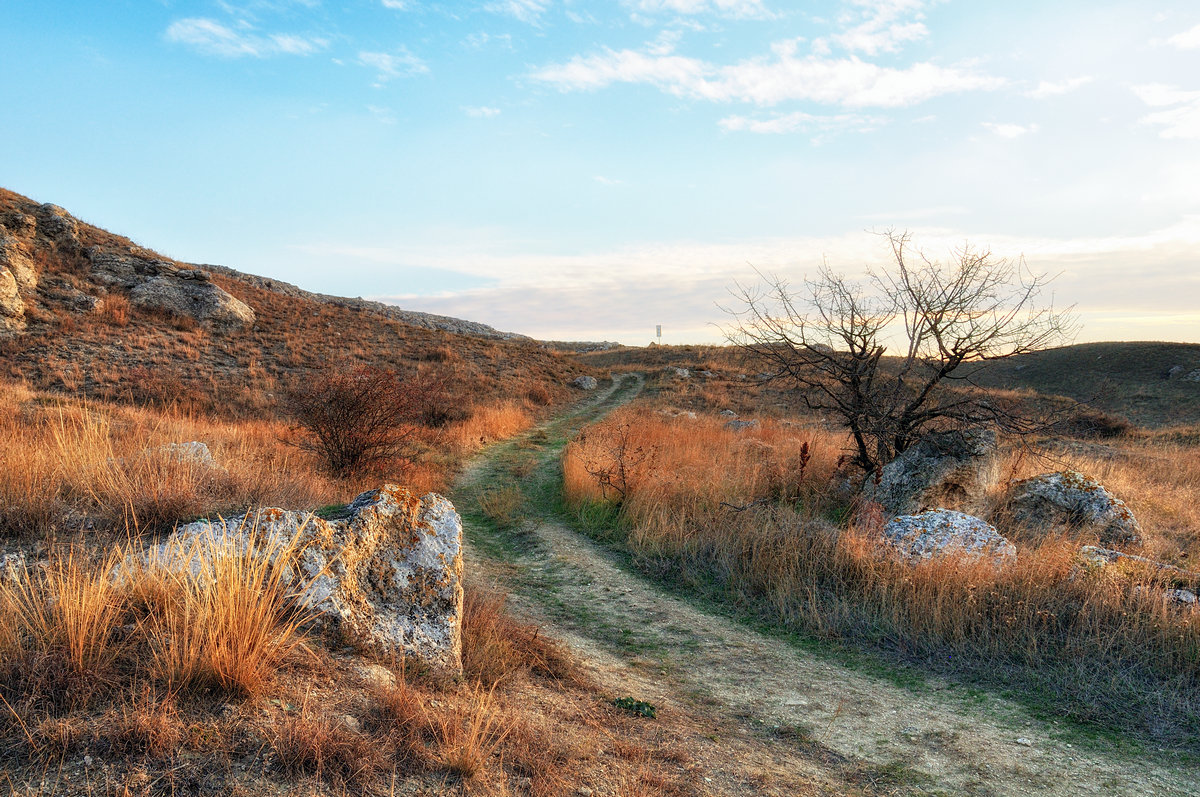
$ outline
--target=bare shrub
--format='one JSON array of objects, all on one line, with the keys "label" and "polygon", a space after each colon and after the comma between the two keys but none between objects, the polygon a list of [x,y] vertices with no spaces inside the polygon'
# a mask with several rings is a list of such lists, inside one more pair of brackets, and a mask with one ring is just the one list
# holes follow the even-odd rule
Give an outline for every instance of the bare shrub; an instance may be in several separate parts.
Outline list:
[{"label": "bare shrub", "polygon": [[298,383],[288,392],[286,403],[289,414],[305,434],[295,443],[301,448],[315,453],[332,474],[344,476],[400,459],[411,459],[413,452],[406,447],[413,439],[435,386],[429,382],[402,378],[395,372],[373,367],[340,367],[322,379]]}]

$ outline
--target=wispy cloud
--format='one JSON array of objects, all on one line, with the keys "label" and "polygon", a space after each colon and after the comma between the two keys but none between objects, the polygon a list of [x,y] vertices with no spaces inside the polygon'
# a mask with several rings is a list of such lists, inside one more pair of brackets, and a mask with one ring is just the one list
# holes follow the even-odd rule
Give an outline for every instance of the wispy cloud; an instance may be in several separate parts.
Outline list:
[{"label": "wispy cloud", "polygon": [[589,56],[577,55],[565,63],[548,65],[532,72],[532,78],[565,91],[595,90],[619,83],[653,85],[673,96],[721,102],[740,101],[772,106],[788,100],[805,100],[849,107],[904,107],[947,93],[999,88],[1005,81],[962,67],[945,67],[923,61],[903,68],[884,67],[855,58],[829,58],[814,54],[800,55],[798,40],[783,40],[772,45],[772,57],[747,59],[730,65],[719,65],[680,55],[658,55],[645,51],[608,49]]},{"label": "wispy cloud", "polygon": [[1200,23],[1195,26],[1168,38],[1167,43],[1180,49],[1200,49]]},{"label": "wispy cloud", "polygon": [[490,12],[510,16],[520,21],[530,24],[537,24],[550,5],[550,0],[495,0],[484,5],[484,9]]},{"label": "wispy cloud", "polygon": [[595,182],[608,186],[616,186],[624,184],[622,180],[599,175],[597,175],[592,178]]},{"label": "wispy cloud", "polygon": [[1073,91],[1091,82],[1093,78],[1088,75],[1055,82],[1043,80],[1033,89],[1026,94],[1032,98],[1039,99],[1062,95]]},{"label": "wispy cloud", "polygon": [[1141,124],[1161,127],[1160,137],[1170,139],[1200,139],[1200,91],[1182,90],[1174,86],[1165,84],[1146,84],[1131,87],[1135,94],[1148,106],[1162,109],[1146,115],[1140,120]]},{"label": "wispy cloud", "polygon": [[397,10],[404,10],[412,5],[408,0],[381,0],[382,5],[386,8]]},{"label": "wispy cloud", "polygon": [[850,0],[848,9],[840,18],[841,23],[848,26],[844,31],[832,36],[833,41],[848,51],[859,52],[872,56],[882,53],[894,53],[899,51],[902,45],[927,38],[930,32],[922,21],[924,8],[928,3],[924,0]]},{"label": "wispy cloud", "polygon": [[642,14],[670,14],[690,16],[713,14],[725,17],[748,19],[763,19],[770,18],[774,15],[766,8],[761,0],[624,0],[622,4]]},{"label": "wispy cloud", "polygon": [[722,129],[733,132],[747,132],[763,134],[781,134],[797,132],[817,133],[815,140],[819,142],[830,134],[842,132],[868,132],[886,123],[884,118],[852,114],[816,115],[798,111],[784,114],[776,114],[765,117],[753,117],[734,115],[723,118],[717,123]]},{"label": "wispy cloud", "polygon": [[1010,123],[996,123],[984,122],[983,126],[998,136],[1004,138],[1013,139],[1021,137],[1038,131],[1039,127],[1035,122],[1027,125],[1022,125]]},{"label": "wispy cloud", "polygon": [[171,23],[164,34],[168,41],[185,45],[203,54],[226,58],[252,57],[261,58],[279,55],[291,55],[308,56],[325,49],[328,45],[328,40],[320,37],[278,33],[274,34],[256,34],[245,22],[234,29],[210,18],[184,18]]},{"label": "wispy cloud", "polygon": [[495,117],[501,114],[501,108],[486,106],[465,106],[461,108],[465,114],[471,117],[478,118],[490,118]]},{"label": "wispy cloud", "polygon": [[402,45],[397,51],[391,53],[362,51],[358,55],[359,64],[376,70],[376,86],[381,85],[395,78],[406,77],[428,73],[429,69],[425,62]]}]

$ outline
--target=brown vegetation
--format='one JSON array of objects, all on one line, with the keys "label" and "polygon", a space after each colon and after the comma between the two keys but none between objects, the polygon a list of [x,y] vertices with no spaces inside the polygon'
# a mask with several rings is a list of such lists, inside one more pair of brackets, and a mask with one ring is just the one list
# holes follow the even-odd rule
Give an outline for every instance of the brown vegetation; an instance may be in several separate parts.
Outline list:
[{"label": "brown vegetation", "polygon": [[[629,409],[590,429],[564,456],[565,492],[583,518],[614,518],[617,539],[649,566],[666,568],[687,583],[723,596],[735,595],[775,621],[814,635],[855,641],[947,673],[1023,689],[1067,715],[1135,731],[1193,748],[1200,743],[1192,730],[1200,714],[1200,613],[1178,607],[1160,597],[1171,576],[1146,568],[1086,571],[1074,557],[1081,541],[1058,537],[1020,542],[1018,563],[1003,570],[950,558],[913,567],[897,559],[879,539],[878,517],[855,512],[832,476],[845,439],[817,427],[771,423],[737,432],[723,428],[721,418],[675,419]],[[1128,459],[1073,459],[1128,498],[1150,536],[1149,551],[1185,563],[1200,555],[1194,508],[1200,499],[1196,454],[1159,457],[1131,442]],[[623,434],[633,446],[653,452],[637,466],[624,496],[616,496],[595,476]],[[1039,467],[1026,456],[1014,455],[1007,472],[1018,478]],[[800,452],[806,444],[813,460],[801,469]],[[1002,506],[996,500],[994,520],[1000,523]]]}]

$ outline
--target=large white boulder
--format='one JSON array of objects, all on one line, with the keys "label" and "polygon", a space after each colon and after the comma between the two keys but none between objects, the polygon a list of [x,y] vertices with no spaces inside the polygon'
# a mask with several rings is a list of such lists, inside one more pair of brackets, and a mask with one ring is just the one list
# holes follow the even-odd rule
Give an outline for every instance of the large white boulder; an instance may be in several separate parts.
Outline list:
[{"label": "large white boulder", "polygon": [[1112,495],[1098,482],[1076,471],[1069,470],[1043,474],[1020,481],[1013,485],[1008,505],[1015,521],[1029,528],[1038,529],[1061,527],[1096,532],[1102,544],[1139,544],[1142,539],[1140,525],[1130,509],[1122,500]]},{"label": "large white boulder", "polygon": [[462,572],[462,528],[460,518],[449,500],[432,493],[419,498],[403,488],[392,484],[361,494],[336,517],[326,520],[306,512],[267,508],[235,518],[197,521],[180,528],[152,552],[150,559],[169,566],[191,562],[233,544],[238,551],[255,542],[295,540],[290,565],[307,588],[301,601],[346,642],[384,656],[405,655],[454,672],[461,672]]},{"label": "large white boulder", "polygon": [[992,526],[981,519],[952,510],[936,509],[913,515],[906,515],[895,518],[884,528],[883,535],[904,557],[913,560],[929,560],[952,554],[960,555],[974,559],[990,559],[997,564],[1004,564],[1017,558],[1016,548]]},{"label": "large white boulder", "polygon": [[883,467],[878,485],[869,479],[863,488],[864,496],[881,504],[889,516],[908,514],[938,507],[966,508],[976,505],[998,478],[997,439],[994,431],[983,429],[967,429],[934,433],[926,436]]}]

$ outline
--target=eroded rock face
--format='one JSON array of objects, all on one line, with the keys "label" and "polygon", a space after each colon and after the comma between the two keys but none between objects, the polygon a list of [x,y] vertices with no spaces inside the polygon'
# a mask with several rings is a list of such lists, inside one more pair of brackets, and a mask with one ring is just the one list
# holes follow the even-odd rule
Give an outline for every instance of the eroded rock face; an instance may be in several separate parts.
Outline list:
[{"label": "eroded rock face", "polygon": [[250,307],[207,279],[174,275],[152,276],[130,290],[130,301],[136,306],[161,310],[177,315],[189,316],[199,321],[226,327],[247,327],[254,323],[255,315]]},{"label": "eroded rock face", "polygon": [[937,507],[967,507],[977,502],[998,478],[997,438],[994,431],[982,429],[948,431],[929,435],[883,467],[879,485],[869,479],[863,490],[865,497],[881,504],[888,515],[910,514]]},{"label": "eroded rock face", "polygon": [[952,553],[975,559],[989,559],[998,565],[1015,560],[1017,553],[1015,547],[992,526],[981,519],[952,510],[936,509],[917,514],[897,517],[887,524],[883,531],[884,536],[905,558],[916,561],[935,559]]},{"label": "eroded rock face", "polygon": [[52,242],[61,250],[75,250],[80,247],[78,221],[63,208],[52,204],[43,204],[37,208],[37,230],[47,239]]},{"label": "eroded rock face", "polygon": [[573,386],[582,390],[594,390],[597,386],[597,380],[591,376],[583,375],[575,378],[572,382]]},{"label": "eroded rock face", "polygon": [[240,547],[248,544],[253,532],[257,539],[296,540],[294,563],[304,583],[312,584],[302,600],[345,640],[381,655],[414,656],[437,667],[461,673],[462,567],[462,525],[452,503],[432,492],[419,499],[403,488],[391,484],[358,496],[337,519],[326,520],[304,512],[269,508],[235,518],[195,522],[178,530],[151,554],[157,561],[186,562],[232,540]]},{"label": "eroded rock face", "polygon": [[1140,525],[1130,509],[1122,500],[1112,495],[1098,482],[1074,470],[1042,474],[1019,482],[1013,486],[1009,505],[1015,521],[1031,529],[1062,527],[1096,532],[1103,544],[1137,545],[1142,541]]},{"label": "eroded rock face", "polygon": [[15,237],[0,234],[0,268],[9,271],[20,288],[24,290],[34,290],[37,286],[37,274],[29,254],[25,246]]}]

